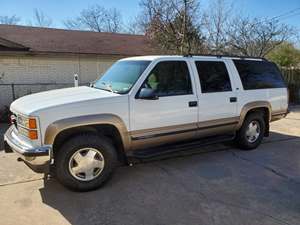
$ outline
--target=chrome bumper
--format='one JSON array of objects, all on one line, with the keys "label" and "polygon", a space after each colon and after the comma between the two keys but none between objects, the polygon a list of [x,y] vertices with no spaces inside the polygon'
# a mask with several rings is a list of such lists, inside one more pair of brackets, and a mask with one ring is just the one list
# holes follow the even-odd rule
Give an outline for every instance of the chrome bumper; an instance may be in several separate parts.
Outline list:
[{"label": "chrome bumper", "polygon": [[6,132],[4,136],[5,149],[5,152],[11,152],[11,150],[16,153],[21,160],[33,170],[36,172],[47,172],[50,164],[50,158],[51,146],[34,147],[29,145],[18,138],[17,134],[14,133],[14,126],[11,126]]}]

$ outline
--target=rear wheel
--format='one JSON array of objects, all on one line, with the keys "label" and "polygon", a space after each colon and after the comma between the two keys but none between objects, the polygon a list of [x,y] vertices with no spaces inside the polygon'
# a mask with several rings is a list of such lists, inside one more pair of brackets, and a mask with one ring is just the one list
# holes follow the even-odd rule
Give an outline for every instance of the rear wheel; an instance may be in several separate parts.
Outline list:
[{"label": "rear wheel", "polygon": [[242,126],[238,132],[237,131],[237,136],[236,140],[239,147],[240,148],[244,150],[251,150],[256,148],[259,146],[263,139],[266,127],[264,116],[263,112],[255,112],[248,114],[244,121]]},{"label": "rear wheel", "polygon": [[76,191],[89,191],[100,187],[110,176],[116,166],[117,160],[117,155],[115,149],[110,140],[103,136],[99,136],[94,134],[81,134],[67,141],[58,152],[55,157],[55,170],[57,179],[65,186]]}]

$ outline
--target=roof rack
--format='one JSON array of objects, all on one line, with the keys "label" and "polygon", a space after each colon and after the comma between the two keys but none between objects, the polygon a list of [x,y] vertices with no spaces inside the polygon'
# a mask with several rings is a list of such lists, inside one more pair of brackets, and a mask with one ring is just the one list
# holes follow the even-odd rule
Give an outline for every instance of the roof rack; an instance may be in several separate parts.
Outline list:
[{"label": "roof rack", "polygon": [[183,55],[185,57],[201,56],[217,57],[218,58],[226,57],[231,58],[248,59],[262,59],[260,60],[269,61],[266,58],[262,57],[255,57],[247,56],[231,55],[222,55],[206,54],[195,54],[192,53]]}]

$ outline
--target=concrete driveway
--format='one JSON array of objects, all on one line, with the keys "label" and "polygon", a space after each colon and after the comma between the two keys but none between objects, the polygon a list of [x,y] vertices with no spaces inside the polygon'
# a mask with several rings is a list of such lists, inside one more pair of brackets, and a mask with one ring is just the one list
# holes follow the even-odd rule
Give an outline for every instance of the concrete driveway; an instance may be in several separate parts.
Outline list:
[{"label": "concrete driveway", "polygon": [[245,152],[221,144],[203,148],[196,154],[140,164],[130,167],[120,167],[110,181],[101,189],[86,193],[75,193],[66,189],[53,179],[44,182],[42,176],[34,173],[21,163],[16,162],[14,153],[9,155],[0,153],[0,224],[41,224],[45,225],[72,224],[80,225],[99,224],[158,224],[205,224],[236,225],[288,224],[293,225],[300,224],[300,108],[294,108],[292,113],[285,119],[272,124],[272,133],[257,150]]}]

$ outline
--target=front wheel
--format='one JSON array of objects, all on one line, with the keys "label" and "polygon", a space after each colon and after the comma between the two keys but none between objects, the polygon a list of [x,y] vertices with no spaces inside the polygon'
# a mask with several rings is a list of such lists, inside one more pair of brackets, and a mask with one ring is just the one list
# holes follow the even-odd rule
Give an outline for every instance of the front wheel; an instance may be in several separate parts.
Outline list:
[{"label": "front wheel", "polygon": [[115,149],[110,140],[103,136],[99,136],[94,134],[82,134],[68,140],[57,153],[55,157],[55,169],[57,179],[65,186],[76,191],[89,191],[98,188],[109,178],[117,163],[117,157]]},{"label": "front wheel", "polygon": [[238,132],[237,131],[237,136],[236,140],[239,147],[240,148],[244,150],[251,150],[257,148],[261,143],[263,139],[266,127],[264,118],[264,114],[261,112],[255,112],[250,114],[245,118],[245,119],[242,126]]}]

